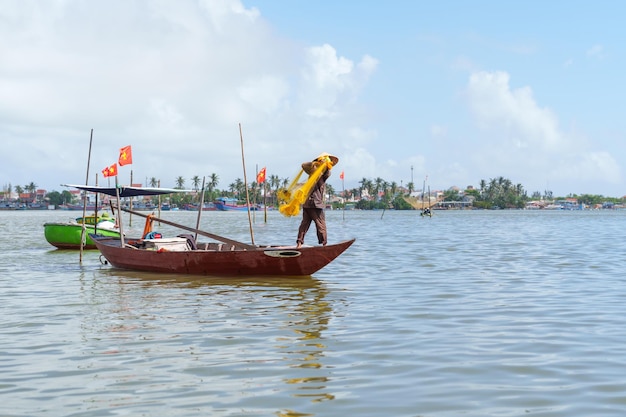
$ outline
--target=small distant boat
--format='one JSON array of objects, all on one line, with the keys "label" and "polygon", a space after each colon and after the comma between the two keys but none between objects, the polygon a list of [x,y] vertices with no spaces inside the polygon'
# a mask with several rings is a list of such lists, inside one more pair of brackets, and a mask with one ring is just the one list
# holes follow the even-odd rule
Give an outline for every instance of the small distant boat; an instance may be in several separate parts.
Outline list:
[{"label": "small distant boat", "polygon": [[[84,209],[84,206],[80,204],[62,204],[58,206],[59,211],[60,210],[64,210],[81,211]],[[86,208],[87,211],[100,211],[104,209],[104,207],[100,205],[96,208],[96,206],[94,205],[88,205]]]},{"label": "small distant boat", "polygon": [[[132,210],[139,211],[153,211],[157,209],[157,207],[153,204],[149,202],[148,203],[144,202],[133,202],[132,205]],[[125,204],[125,206],[131,208],[129,207],[130,205],[129,204]]]},{"label": "small distant boat", "polygon": [[552,203],[554,204],[549,204],[544,207],[545,210],[562,210],[563,208],[564,207],[560,204]]},{"label": "small distant boat", "polygon": [[[50,222],[44,224],[44,234],[48,243],[60,249],[80,249],[81,243],[81,235],[84,238],[83,249],[96,249],[96,245],[90,237],[89,234],[97,234],[114,238],[120,238],[120,230],[116,227],[114,219],[105,212],[99,216],[91,215],[84,218],[80,217],[71,222]],[[81,232],[84,226],[85,232]]]},{"label": "small distant boat", "polygon": [[[239,203],[237,199],[225,197],[218,197],[213,203],[218,210],[223,211],[248,211],[248,205]],[[251,205],[249,210],[256,210],[259,208]]]},{"label": "small distant boat", "polygon": [[437,199],[432,197],[430,193],[430,186],[428,186],[428,196],[426,201],[425,196],[426,183],[427,175],[424,181],[421,193],[421,198],[417,200],[417,197],[411,196],[407,196],[403,197],[405,201],[413,207],[413,209],[420,211],[420,216],[425,217],[432,217],[432,213],[431,208],[437,204]]},{"label": "small distant boat", "polygon": [[[215,211],[218,209],[217,208],[214,203],[210,202],[202,204],[202,211]],[[197,204],[192,204],[190,203],[183,206],[184,211],[185,210],[192,211],[198,211],[199,205]]]}]

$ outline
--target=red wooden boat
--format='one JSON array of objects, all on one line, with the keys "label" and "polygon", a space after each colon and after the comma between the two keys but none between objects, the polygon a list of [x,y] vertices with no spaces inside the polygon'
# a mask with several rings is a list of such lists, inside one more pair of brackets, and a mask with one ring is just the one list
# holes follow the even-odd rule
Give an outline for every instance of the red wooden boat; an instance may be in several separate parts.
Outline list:
[{"label": "red wooden boat", "polygon": [[226,243],[203,243],[195,244],[192,237],[127,240],[123,247],[120,239],[90,235],[96,246],[111,265],[118,268],[151,272],[164,272],[180,274],[224,276],[310,276],[330,263],[352,245],[355,239],[325,246],[305,246],[298,248],[294,246],[252,246],[246,248]]},{"label": "red wooden boat", "polygon": [[[122,218],[120,210],[148,219],[142,237],[137,239],[129,239],[121,235],[119,239],[93,234],[89,235],[106,260],[114,267],[125,269],[150,272],[163,272],[180,274],[224,276],[309,276],[323,268],[334,260],[352,245],[355,239],[324,246],[306,246],[298,248],[294,246],[257,246],[244,243],[193,228],[124,208],[119,206],[119,197],[142,195],[154,195],[182,191],[174,189],[151,189],[119,186],[115,188],[69,185],[82,190],[101,193],[118,197],[118,219]],[[167,224],[194,233],[171,238],[153,238],[150,233],[152,220]],[[202,235],[215,241],[202,243],[196,241],[195,236]]]}]

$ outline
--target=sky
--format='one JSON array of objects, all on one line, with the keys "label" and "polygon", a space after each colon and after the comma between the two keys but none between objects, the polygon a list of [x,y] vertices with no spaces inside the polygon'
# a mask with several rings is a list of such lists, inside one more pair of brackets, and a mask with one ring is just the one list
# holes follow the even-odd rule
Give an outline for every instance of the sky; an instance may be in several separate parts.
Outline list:
[{"label": "sky", "polygon": [[518,1],[484,0],[398,1],[346,0],[290,1],[268,0],[0,0],[0,186],[24,186],[34,182],[40,189],[63,191],[61,184],[107,184],[100,171],[118,160],[120,147],[132,145],[133,163],[119,168],[119,183],[145,183],[155,177],[165,187],[175,187],[177,177],[184,177],[186,189],[192,187],[191,178],[219,175],[218,189],[226,189],[238,179],[254,182],[256,172],[266,166],[268,177],[294,178],[303,163],[326,151],[340,158],[329,181],[335,190],[358,188],[362,180],[378,178],[404,186],[411,182],[420,190],[425,181],[432,191],[479,186],[481,180],[503,177],[523,186],[528,193],[550,191],[556,196],[591,194],[618,197],[626,195],[626,116],[624,112],[626,53],[626,3],[610,1]]}]

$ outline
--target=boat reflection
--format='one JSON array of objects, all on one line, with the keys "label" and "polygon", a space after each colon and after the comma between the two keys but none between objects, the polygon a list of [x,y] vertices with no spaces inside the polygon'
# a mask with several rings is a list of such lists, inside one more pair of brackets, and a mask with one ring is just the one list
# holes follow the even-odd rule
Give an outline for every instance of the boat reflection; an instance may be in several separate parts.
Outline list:
[{"label": "boat reflection", "polygon": [[[104,268],[95,272],[92,282],[84,282],[84,293],[91,303],[101,307],[90,317],[86,317],[84,324],[87,333],[100,335],[104,333],[120,345],[103,353],[111,354],[126,353],[124,343],[135,344],[138,336],[152,342],[151,349],[159,351],[158,341],[177,340],[179,352],[185,352],[185,344],[193,354],[194,364],[184,363],[175,366],[203,375],[210,374],[216,385],[221,378],[240,378],[242,385],[267,384],[270,379],[276,386],[271,389],[289,397],[305,399],[301,405],[305,410],[274,410],[274,414],[287,416],[304,415],[313,404],[336,398],[328,390],[331,374],[330,364],[325,363],[327,345],[323,336],[333,315],[333,303],[328,300],[329,290],[323,282],[313,277],[275,277],[211,278],[117,270]],[[235,391],[220,394],[230,396],[233,401],[246,400],[245,393]],[[188,361],[187,356],[182,355],[174,360]],[[149,359],[159,363],[159,358]],[[215,392],[215,386],[208,391]]]}]

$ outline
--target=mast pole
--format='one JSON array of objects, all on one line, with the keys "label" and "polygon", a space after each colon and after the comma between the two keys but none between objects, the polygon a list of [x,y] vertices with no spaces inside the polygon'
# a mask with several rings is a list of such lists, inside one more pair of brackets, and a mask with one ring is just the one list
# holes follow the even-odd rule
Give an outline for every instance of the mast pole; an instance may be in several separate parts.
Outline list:
[{"label": "mast pole", "polygon": [[194,241],[197,242],[198,233],[197,231],[200,227],[200,223],[201,215],[203,207],[205,190],[205,176],[203,176],[202,189],[201,197],[199,205],[197,220],[196,225],[196,230],[194,237]]},{"label": "mast pole", "polygon": [[[82,263],[83,255],[83,249],[85,238],[86,229],[85,225],[86,209],[87,202],[86,195],[86,191],[83,197],[83,218],[81,232],[81,239],[79,255],[79,263],[83,264]],[[88,186],[89,171],[90,165],[90,160],[92,147],[93,131],[93,127],[91,130],[90,137],[88,157],[86,176],[86,180],[85,185]]]},{"label": "mast pole", "polygon": [[239,123],[240,138],[242,155],[243,172],[244,178],[244,185],[246,192],[246,199],[248,211],[248,216],[251,239],[252,245],[254,245],[254,236],[251,217],[250,201],[249,197],[249,193],[247,185],[246,169],[245,165],[244,150],[242,130],[241,123]]}]

